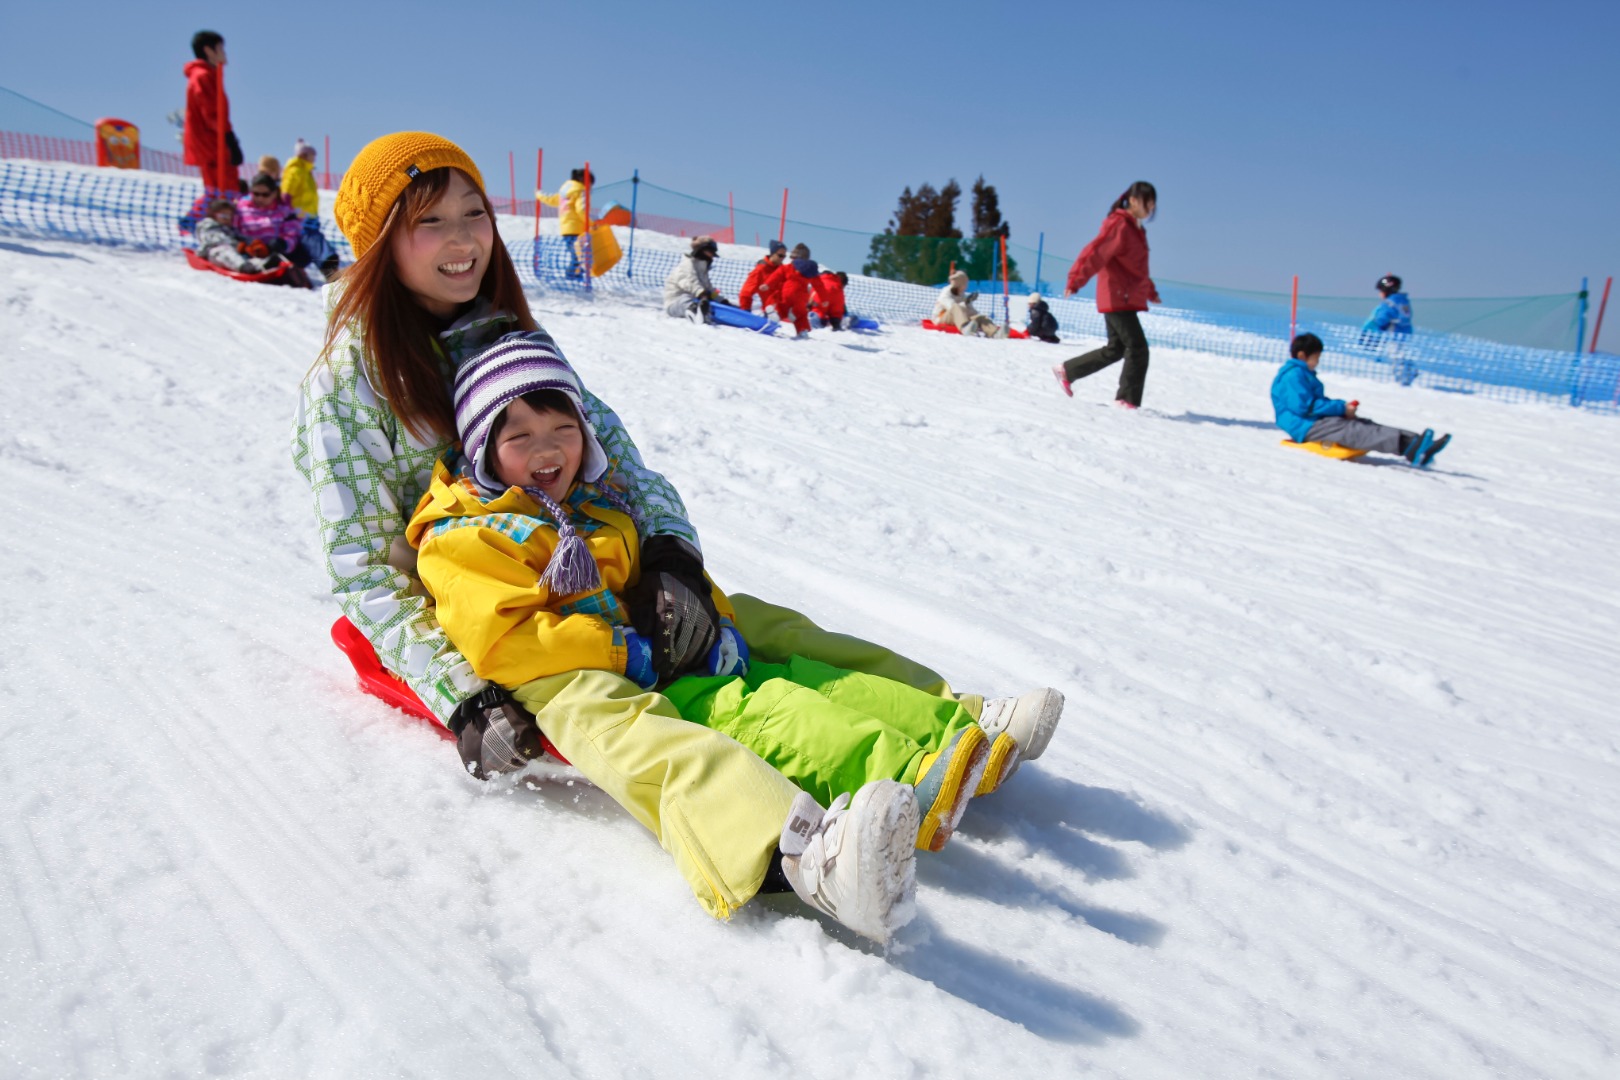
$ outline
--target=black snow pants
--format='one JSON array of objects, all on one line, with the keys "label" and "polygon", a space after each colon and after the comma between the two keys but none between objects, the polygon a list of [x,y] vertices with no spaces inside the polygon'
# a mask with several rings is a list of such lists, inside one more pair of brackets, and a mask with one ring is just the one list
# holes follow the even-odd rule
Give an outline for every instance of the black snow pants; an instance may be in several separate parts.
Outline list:
[{"label": "black snow pants", "polygon": [[1137,406],[1141,404],[1149,361],[1149,348],[1137,314],[1133,311],[1104,313],[1108,337],[1106,345],[1093,351],[1065,361],[1062,366],[1068,379],[1072,382],[1085,378],[1123,359],[1124,363],[1115,399]]}]

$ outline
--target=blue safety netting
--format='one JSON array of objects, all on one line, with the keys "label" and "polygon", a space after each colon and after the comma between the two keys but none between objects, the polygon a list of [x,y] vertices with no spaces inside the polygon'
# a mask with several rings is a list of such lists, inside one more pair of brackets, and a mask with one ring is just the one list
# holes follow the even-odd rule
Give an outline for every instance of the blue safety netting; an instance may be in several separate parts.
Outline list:
[{"label": "blue safety netting", "polygon": [[[1301,307],[1298,329],[1315,331],[1326,342],[1325,370],[1399,383],[1513,400],[1558,401],[1609,412],[1620,412],[1620,358],[1504,343],[1460,333],[1445,333],[1423,328],[1406,337],[1362,334],[1357,320],[1311,299]],[[179,249],[190,242],[180,227],[201,191],[196,181],[144,172],[0,159],[0,234],[63,239],[155,249]],[[1143,325],[1154,347],[1180,348],[1274,364],[1285,358],[1290,327],[1287,307],[1268,294],[1236,294],[1223,311],[1190,306],[1209,289],[1159,282],[1167,303],[1142,316]],[[571,258],[564,241],[552,234],[530,239],[527,219],[502,215],[501,228],[527,286],[564,291],[593,291],[657,297],[683,246],[666,235],[640,229],[640,246],[627,227],[613,229],[625,257],[606,274],[586,284],[567,276]],[[852,274],[846,292],[850,312],[885,322],[914,325],[932,314],[939,288]],[[1064,299],[1054,290],[1047,296],[1065,341],[1079,350],[1095,346],[1106,334],[1102,318],[1086,298]],[[746,245],[724,247],[711,275],[719,291],[734,298],[762,250]],[[1009,297],[987,291],[978,301],[979,310],[1013,326],[1023,325],[1027,302],[1022,293]],[[346,258],[350,248],[328,220],[322,232]]]}]

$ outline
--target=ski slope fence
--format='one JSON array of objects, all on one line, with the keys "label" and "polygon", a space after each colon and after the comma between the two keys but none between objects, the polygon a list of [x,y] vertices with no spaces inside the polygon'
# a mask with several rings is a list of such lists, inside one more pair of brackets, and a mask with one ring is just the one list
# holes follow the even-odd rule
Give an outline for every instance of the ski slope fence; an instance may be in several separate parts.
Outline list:
[{"label": "ski slope fence", "polygon": [[[1465,335],[1420,329],[1409,336],[1368,335],[1342,313],[1305,304],[1299,312],[1298,330],[1318,333],[1326,345],[1322,366],[1326,371],[1511,401],[1557,402],[1620,415],[1620,357],[1508,344]],[[178,175],[8,158],[0,159],[0,235],[67,240],[175,252],[192,244],[180,225],[192,212],[202,189],[195,179]],[[686,247],[684,240],[647,227],[669,221],[701,225],[701,218],[637,214],[638,228],[614,227],[624,258],[588,286],[567,276],[570,254],[562,238],[544,233],[534,240],[531,215],[498,215],[498,225],[526,285],[532,288],[659,298],[663,281]],[[1142,321],[1152,346],[1185,349],[1276,365],[1286,358],[1290,314],[1256,294],[1246,310],[1210,310],[1181,305],[1185,298],[1171,283],[1160,282],[1168,303],[1143,314]],[[846,292],[850,312],[889,323],[915,325],[932,313],[939,288],[852,274]],[[1106,335],[1104,320],[1083,295],[1074,299],[1047,297],[1067,344],[1062,349],[1029,343],[1052,360],[1091,348]],[[734,299],[762,250],[749,245],[728,245],[710,272],[717,290]],[[986,292],[976,305],[999,322],[1023,325],[1027,298]],[[351,254],[347,243],[328,217],[321,222],[324,235],[346,259]]]}]

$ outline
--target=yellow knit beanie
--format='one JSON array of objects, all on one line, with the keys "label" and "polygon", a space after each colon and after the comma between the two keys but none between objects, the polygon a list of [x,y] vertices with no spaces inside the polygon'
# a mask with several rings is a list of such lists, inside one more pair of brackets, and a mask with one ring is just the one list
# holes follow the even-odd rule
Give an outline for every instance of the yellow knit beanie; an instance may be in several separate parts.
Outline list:
[{"label": "yellow knit beanie", "polygon": [[484,186],[480,172],[461,148],[441,136],[420,132],[400,132],[377,138],[367,145],[354,160],[344,175],[333,207],[334,219],[350,244],[356,259],[362,257],[375,241],[395,201],[417,175],[440,167],[455,167],[466,173],[481,192]]}]

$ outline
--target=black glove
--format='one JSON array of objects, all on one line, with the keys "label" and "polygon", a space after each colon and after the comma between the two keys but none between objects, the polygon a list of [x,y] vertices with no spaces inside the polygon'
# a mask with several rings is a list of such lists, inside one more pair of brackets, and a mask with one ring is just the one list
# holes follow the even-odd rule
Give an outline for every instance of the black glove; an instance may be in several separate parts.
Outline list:
[{"label": "black glove", "polygon": [[230,165],[239,166],[243,164],[245,159],[239,142],[234,130],[226,130],[225,139]]},{"label": "black glove", "polygon": [[282,238],[278,237],[268,241],[267,247],[270,251],[279,254],[285,254],[288,249],[287,242]]},{"label": "black glove", "polygon": [[541,735],[532,715],[518,705],[504,688],[492,685],[479,694],[463,702],[452,717],[448,727],[457,737],[457,747],[465,767],[474,777],[482,780],[494,775],[518,770],[542,753]]},{"label": "black glove", "polygon": [[683,673],[700,669],[717,638],[720,621],[703,568],[701,554],[688,543],[673,535],[661,534],[650,537],[642,547],[641,572],[638,582],[626,591],[625,600],[633,627],[651,644],[653,668],[662,684]]}]

